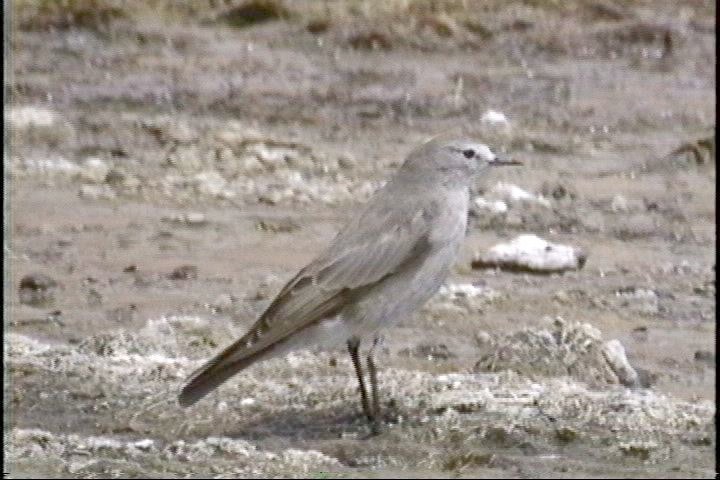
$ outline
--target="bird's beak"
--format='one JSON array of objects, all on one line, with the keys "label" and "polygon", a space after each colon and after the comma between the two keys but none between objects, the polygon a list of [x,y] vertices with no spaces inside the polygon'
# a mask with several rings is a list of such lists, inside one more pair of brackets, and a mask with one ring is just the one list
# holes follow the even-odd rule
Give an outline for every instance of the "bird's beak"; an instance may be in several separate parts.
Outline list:
[{"label": "bird's beak", "polygon": [[493,160],[489,162],[489,165],[494,166],[516,166],[523,165],[523,163],[519,161],[513,159],[508,156],[500,154],[495,156]]}]

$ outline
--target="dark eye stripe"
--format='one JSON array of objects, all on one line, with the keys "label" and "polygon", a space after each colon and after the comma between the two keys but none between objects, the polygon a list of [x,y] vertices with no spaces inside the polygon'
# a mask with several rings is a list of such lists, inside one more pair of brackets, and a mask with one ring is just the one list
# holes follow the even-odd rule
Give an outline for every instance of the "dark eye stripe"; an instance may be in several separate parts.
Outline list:
[{"label": "dark eye stripe", "polygon": [[475,156],[475,151],[471,149],[467,149],[462,152],[465,157],[469,159]]}]

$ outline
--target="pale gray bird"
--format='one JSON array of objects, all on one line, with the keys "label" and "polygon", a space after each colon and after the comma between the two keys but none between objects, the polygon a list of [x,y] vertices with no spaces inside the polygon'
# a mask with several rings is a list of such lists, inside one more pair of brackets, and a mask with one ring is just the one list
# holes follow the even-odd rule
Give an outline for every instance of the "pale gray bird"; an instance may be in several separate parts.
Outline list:
[{"label": "pale gray bird", "polygon": [[468,140],[433,140],[414,150],[387,184],[376,192],[358,215],[354,216],[337,235],[327,249],[290,280],[246,334],[194,373],[180,394],[179,401],[182,406],[190,406],[235,374],[258,361],[283,355],[292,350],[316,346],[332,348],[345,343],[350,353],[358,379],[363,411],[373,425],[377,425],[380,413],[375,368],[371,347],[367,357],[373,398],[370,406],[358,352],[361,341],[368,339],[375,342],[380,328],[392,325],[422,306],[439,288],[448,274],[465,235],[469,202],[469,189],[475,176],[490,166],[520,164],[497,157],[486,145]]}]

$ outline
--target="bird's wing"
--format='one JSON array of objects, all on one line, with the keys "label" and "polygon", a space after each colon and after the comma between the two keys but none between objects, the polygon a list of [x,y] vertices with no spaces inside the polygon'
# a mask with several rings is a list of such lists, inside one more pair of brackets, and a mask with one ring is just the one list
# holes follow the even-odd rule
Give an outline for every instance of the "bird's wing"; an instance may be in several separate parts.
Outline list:
[{"label": "bird's wing", "polygon": [[281,291],[249,331],[242,337],[198,370],[191,378],[180,397],[181,404],[189,406],[238,371],[251,363],[254,357],[266,351],[292,334],[326,318],[336,315],[344,306],[387,277],[400,271],[413,261],[421,260],[431,247],[429,234],[430,228],[425,209],[419,205],[412,214],[399,219],[391,210],[383,212],[368,212],[353,221],[338,235],[325,253],[321,255],[300,271]]}]

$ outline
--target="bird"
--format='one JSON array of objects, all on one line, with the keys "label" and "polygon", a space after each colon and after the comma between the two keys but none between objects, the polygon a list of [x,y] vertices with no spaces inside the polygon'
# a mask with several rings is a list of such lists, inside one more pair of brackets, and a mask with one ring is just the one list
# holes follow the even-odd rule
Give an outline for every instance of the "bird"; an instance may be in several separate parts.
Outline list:
[{"label": "bird", "polygon": [[[178,396],[179,404],[184,407],[193,405],[231,377],[257,362],[286,355],[290,351],[315,347],[330,349],[346,346],[357,376],[361,407],[374,432],[382,422],[377,383],[377,369],[372,355],[382,330],[409,316],[434,295],[448,275],[466,234],[471,185],[491,167],[522,164],[517,161],[495,154],[487,144],[463,138],[445,140],[435,138],[414,149],[388,181],[374,193],[358,214],[353,216],[319,255],[290,279],[248,331],[191,375]],[[368,396],[359,349],[362,342],[372,342],[366,356],[372,399]]]}]

